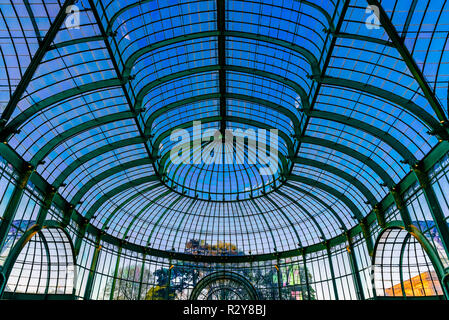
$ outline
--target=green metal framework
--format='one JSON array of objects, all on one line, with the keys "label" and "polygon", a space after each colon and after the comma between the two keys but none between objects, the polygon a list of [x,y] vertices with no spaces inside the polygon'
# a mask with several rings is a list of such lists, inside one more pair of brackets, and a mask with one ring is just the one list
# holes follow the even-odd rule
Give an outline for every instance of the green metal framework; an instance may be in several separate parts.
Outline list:
[{"label": "green metal framework", "polygon": [[[236,264],[243,271],[236,277],[258,281],[248,266],[267,274],[272,284],[251,284],[281,299],[297,293],[301,298],[323,297],[367,299],[376,295],[365,275],[377,250],[378,234],[387,230],[396,219],[408,233],[399,253],[403,256],[406,245],[414,235],[427,253],[442,285],[440,296],[449,294],[446,285],[449,251],[448,204],[433,174],[434,167],[443,163],[448,151],[447,90],[444,77],[449,59],[440,40],[445,28],[441,18],[449,9],[445,1],[424,4],[417,1],[407,7],[408,15],[400,15],[404,0],[386,1],[368,0],[362,4],[352,0],[321,1],[293,1],[276,5],[267,1],[207,0],[187,0],[178,4],[147,1],[84,0],[76,3],[81,25],[68,27],[75,1],[66,1],[49,10],[50,4],[24,2],[25,12],[15,11],[15,4],[1,5],[6,46],[2,44],[0,67],[4,72],[0,99],[6,100],[1,111],[0,156],[9,169],[3,169],[5,188],[1,190],[0,250],[11,250],[0,274],[6,284],[14,260],[34,233],[55,222],[74,238],[73,251],[83,275],[76,295],[90,300],[100,296],[95,290],[102,276],[113,279],[104,296],[116,299],[122,289],[119,273],[126,278],[120,261],[137,261],[141,264],[137,291],[139,298],[163,294],[145,288],[147,266],[167,267],[168,283],[158,283],[165,298],[186,296],[173,274],[184,275],[181,270],[194,270],[202,280],[188,284],[193,292],[209,275],[224,274]],[[170,138],[173,132],[181,129],[194,136],[193,121],[200,121],[206,129],[219,129],[223,147],[227,130],[278,130],[280,172],[269,179],[256,173],[260,166],[175,164],[170,156],[176,142]],[[7,25],[19,20],[20,30],[33,30],[23,64],[17,51],[18,43],[30,37],[11,33]],[[419,13],[435,25],[429,44],[420,41],[424,26],[414,15]],[[373,10],[379,24],[369,29],[364,4]],[[114,256],[109,275],[103,275],[104,261]],[[319,263],[327,266],[325,274],[316,274]],[[6,63],[6,56],[14,56],[14,63]]]}]

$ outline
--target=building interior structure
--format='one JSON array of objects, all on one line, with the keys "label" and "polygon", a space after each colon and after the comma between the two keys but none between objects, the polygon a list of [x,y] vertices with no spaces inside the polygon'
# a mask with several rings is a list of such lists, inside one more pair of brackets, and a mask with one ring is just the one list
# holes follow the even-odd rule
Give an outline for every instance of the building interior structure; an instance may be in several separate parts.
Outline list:
[{"label": "building interior structure", "polygon": [[[0,299],[45,300],[387,300],[420,299],[447,300],[449,295],[449,0],[14,0],[0,0]],[[209,163],[187,156],[186,162],[173,161],[173,150],[179,146],[173,132],[190,136],[194,151],[213,150],[214,159],[236,159],[240,150],[246,159],[258,158],[253,149],[234,142],[234,138],[249,143],[254,139],[247,132],[276,132],[277,140],[256,145],[277,146],[276,169],[270,175],[262,174],[268,163],[228,161]],[[202,129],[219,132],[218,139],[204,140],[194,126],[200,122]]]}]

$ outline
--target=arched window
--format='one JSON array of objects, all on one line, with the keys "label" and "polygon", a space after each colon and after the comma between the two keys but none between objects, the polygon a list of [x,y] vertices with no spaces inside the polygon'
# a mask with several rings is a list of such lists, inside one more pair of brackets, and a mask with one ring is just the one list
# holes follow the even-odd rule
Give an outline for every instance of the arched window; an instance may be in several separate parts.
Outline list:
[{"label": "arched window", "polygon": [[414,236],[407,231],[397,228],[385,230],[381,235],[378,240],[374,258],[374,283],[377,297],[416,297],[443,296],[443,290],[434,267],[429,257],[422,246]]},{"label": "arched window", "polygon": [[71,241],[67,235],[62,229],[56,228],[45,228],[34,233],[18,254],[10,271],[4,292],[4,296],[7,297],[17,294],[56,295],[73,295],[75,272],[75,265]]}]

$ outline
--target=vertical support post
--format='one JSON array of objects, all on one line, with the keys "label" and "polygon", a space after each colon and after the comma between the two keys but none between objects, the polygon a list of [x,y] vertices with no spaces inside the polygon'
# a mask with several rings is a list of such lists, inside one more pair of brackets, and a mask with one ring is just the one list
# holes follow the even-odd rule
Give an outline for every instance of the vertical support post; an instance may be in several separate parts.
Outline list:
[{"label": "vertical support post", "polygon": [[[12,96],[4,110],[0,122],[0,129],[4,126],[10,118],[28,86],[47,51],[57,34],[68,14],[68,8],[75,3],[75,0],[66,0],[61,7],[43,40],[41,41],[38,49],[34,55],[28,67],[23,75]],[[8,132],[0,131],[0,140],[3,142],[7,140]]]},{"label": "vertical support post", "polygon": [[371,239],[369,231],[369,227],[367,223],[366,218],[365,218],[361,220],[360,225],[366,244],[369,255],[372,257],[374,249],[374,246]]},{"label": "vertical support post", "polygon": [[73,212],[74,212],[74,206],[70,204],[63,212],[63,220],[61,224],[62,227],[65,228],[70,224]]},{"label": "vertical support post", "polygon": [[87,229],[88,224],[88,220],[85,218],[83,218],[79,225],[79,231],[75,242],[74,249],[75,256],[77,257],[79,253],[82,242],[83,239]]},{"label": "vertical support post", "polygon": [[360,300],[365,300],[362,283],[357,262],[354,252],[353,246],[352,239],[349,233],[347,232],[346,231],[346,235],[348,243],[347,249],[349,256],[350,265],[352,272],[356,289],[357,298]]},{"label": "vertical support post", "polygon": [[375,213],[378,225],[383,229],[384,229],[386,225],[385,214],[383,210],[382,206],[379,202],[379,204],[375,205],[373,209],[374,213]]},{"label": "vertical support post", "polygon": [[282,300],[282,292],[281,287],[282,289],[281,281],[281,277],[282,275],[280,271],[279,262],[279,258],[277,258],[277,261],[275,267],[277,274],[277,278],[278,294],[279,300]]},{"label": "vertical support post", "polygon": [[[145,273],[145,265],[146,253],[144,253],[143,256],[142,260],[141,273],[139,281],[138,298],[138,300],[140,300],[142,289],[144,273]],[[144,299],[145,301],[146,296],[146,294]]]},{"label": "vertical support post", "polygon": [[20,204],[21,199],[29,179],[34,170],[31,165],[27,165],[20,174],[19,172],[19,178],[15,187],[13,193],[5,210],[5,214],[0,222],[0,248],[2,248],[6,241],[9,230],[18,208]]},{"label": "vertical support post", "polygon": [[174,266],[172,265],[172,261],[170,258],[169,263],[169,268],[167,278],[167,282],[166,286],[167,290],[166,291],[166,300],[169,300],[170,296],[171,278],[171,273]]},{"label": "vertical support post", "polygon": [[116,285],[117,276],[118,274],[118,270],[120,262],[122,249],[122,248],[121,244],[118,249],[117,261],[116,262],[114,273],[112,281],[110,296],[110,300],[114,300],[114,293]]},{"label": "vertical support post", "polygon": [[[310,283],[308,275],[308,271],[306,263],[306,253],[304,249],[302,249],[303,263],[304,271],[305,275],[305,279],[307,294],[307,300],[311,300]],[[303,295],[304,297],[304,292]]]},{"label": "vertical support post", "polygon": [[96,239],[95,246],[95,250],[94,255],[92,260],[85,291],[84,295],[84,299],[86,300],[90,300],[91,298],[92,289],[94,281],[96,269],[97,267],[99,255],[102,248],[100,244],[101,237],[99,234]]},{"label": "vertical support post", "polygon": [[441,238],[443,245],[447,258],[449,258],[449,230],[448,225],[444,218],[444,214],[440,205],[438,199],[432,186],[431,185],[428,175],[425,172],[421,164],[418,164],[413,167],[413,170],[419,183],[421,187],[436,227]]},{"label": "vertical support post", "polygon": [[6,278],[2,271],[1,267],[0,270],[0,298],[2,297],[4,290],[4,288],[6,284]]},{"label": "vertical support post", "polygon": [[405,204],[401,194],[401,190],[400,190],[399,186],[394,186],[396,187],[393,187],[391,191],[390,191],[393,197],[395,204],[399,211],[406,230],[410,232],[411,231],[412,223],[410,214]]},{"label": "vertical support post", "polygon": [[335,298],[337,300],[339,300],[339,297],[336,283],[335,278],[335,274],[333,265],[331,257],[330,245],[329,241],[325,241],[324,245],[326,249],[327,253],[327,256],[331,273],[332,280]]},{"label": "vertical support post", "polygon": [[47,191],[42,205],[39,211],[36,222],[40,229],[43,225],[46,218],[51,207],[51,205],[56,194],[56,190],[54,187],[50,187]]}]

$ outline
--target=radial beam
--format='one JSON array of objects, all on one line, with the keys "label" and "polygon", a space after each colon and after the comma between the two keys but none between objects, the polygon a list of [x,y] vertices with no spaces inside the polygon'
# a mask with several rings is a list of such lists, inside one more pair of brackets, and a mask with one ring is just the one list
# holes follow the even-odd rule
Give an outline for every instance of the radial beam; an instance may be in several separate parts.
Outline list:
[{"label": "radial beam", "polygon": [[74,205],[78,204],[80,200],[82,200],[87,193],[97,184],[107,179],[116,174],[127,170],[146,165],[153,164],[152,160],[151,160],[146,157],[140,159],[134,160],[124,163],[120,163],[120,164],[109,169],[99,174],[94,176],[86,182],[83,185],[73,197],[70,202]]},{"label": "radial beam", "polygon": [[[339,223],[342,230],[347,231],[349,231],[348,230],[345,224],[342,219],[333,208],[317,196],[310,192],[298,186],[290,184],[288,187],[301,193],[313,199],[330,212],[335,218]],[[297,200],[294,202],[298,202]]]},{"label": "radial beam", "polygon": [[435,113],[440,121],[443,121],[446,125],[448,124],[446,115],[444,112],[443,108],[428,83],[424,75],[406,46],[404,40],[400,35],[382,5],[378,0],[367,0],[368,4],[377,8],[378,8],[380,22],[385,31],[388,35],[393,43],[415,79]]},{"label": "radial beam", "polygon": [[[140,48],[129,56],[125,62],[123,73],[123,78],[127,79],[130,75],[133,67],[140,58],[146,54],[168,46],[173,46],[181,44],[187,41],[208,38],[218,37],[219,35],[218,31],[202,31],[188,34],[156,42]],[[260,42],[264,42],[290,50],[302,56],[310,65],[313,74],[320,74],[319,62],[312,52],[300,45],[276,38],[265,35],[239,31],[226,31],[221,34],[227,37],[254,40]]]},{"label": "radial beam", "polygon": [[41,43],[40,44],[28,67],[25,72],[12,96],[4,110],[1,116],[0,122],[0,126],[4,126],[8,122],[19,102],[25,92],[37,69],[51,44],[54,40],[60,28],[68,14],[68,8],[75,3],[75,0],[66,0],[63,4]]},{"label": "radial beam", "polygon": [[79,125],[73,127],[65,131],[49,141],[44,145],[40,149],[32,158],[30,162],[33,166],[37,166],[49,153],[66,140],[83,132],[101,125],[127,119],[131,119],[135,116],[132,112],[126,111],[108,115],[85,122]]},{"label": "radial beam", "polygon": [[134,145],[137,145],[145,143],[140,136],[136,137],[117,141],[113,143],[107,144],[92,151],[78,158],[69,165],[58,175],[53,184],[57,188],[61,187],[60,186],[76,169],[89,161],[94,159],[108,152],[113,151],[117,149]]},{"label": "radial beam", "polygon": [[[290,175],[289,180],[306,184],[313,188],[315,187],[324,191],[332,195],[344,203],[350,210],[354,214],[356,219],[360,222],[364,219],[363,215],[359,208],[348,198],[342,193],[330,186],[313,179],[301,176],[294,175]],[[289,187],[293,184],[286,183]]]},{"label": "radial beam", "polygon": [[223,143],[225,139],[227,118],[227,100],[226,95],[227,91],[226,76],[226,39],[224,33],[226,30],[226,15],[225,0],[216,0],[217,14],[218,41],[218,52],[219,74],[219,81],[220,103],[220,130],[222,137]]},{"label": "radial beam", "polygon": [[371,85],[348,79],[344,79],[328,76],[320,77],[322,76],[314,76],[311,78],[322,84],[330,85],[336,87],[342,87],[366,93],[383,99],[398,105],[414,115],[428,125],[432,130],[434,134],[439,135],[442,139],[449,140],[449,133],[441,125],[439,121],[421,107],[412,101],[397,95],[393,92],[382,89]]},{"label": "radial beam", "polygon": [[321,111],[315,110],[309,111],[305,110],[307,115],[312,118],[317,118],[339,123],[355,128],[370,134],[382,141],[383,141],[398,152],[404,159],[408,164],[413,165],[418,162],[416,158],[413,154],[407,147],[394,137],[387,132],[382,130],[363,121],[348,117],[343,115],[325,111]]},{"label": "radial beam", "polygon": [[[257,104],[282,114],[289,118],[293,124],[295,134],[300,136],[301,130],[301,125],[299,117],[291,110],[285,107],[270,101],[252,96],[240,94],[228,93],[226,98]],[[145,133],[147,136],[151,134],[151,129],[155,120],[162,115],[177,108],[198,102],[217,99],[221,97],[220,93],[213,93],[209,94],[200,95],[185,99],[176,101],[151,112],[146,121],[145,128]]]},{"label": "radial beam", "polygon": [[162,186],[162,183],[159,182],[159,177],[155,176],[147,176],[140,178],[131,181],[121,185],[107,192],[96,201],[88,210],[85,216],[86,219],[89,220],[94,216],[96,212],[104,203],[112,198],[119,193],[131,188],[140,186],[140,185],[151,182],[157,182],[156,185]]},{"label": "radial beam", "polygon": [[145,85],[137,94],[134,110],[138,111],[141,110],[143,101],[146,95],[155,88],[170,82],[179,80],[184,77],[192,76],[210,72],[218,72],[223,68],[227,71],[244,73],[266,78],[272,81],[278,82],[290,88],[296,92],[301,99],[304,109],[309,109],[309,105],[308,95],[305,89],[300,85],[294,81],[283,77],[277,74],[270,72],[252,68],[237,66],[233,66],[229,65],[222,67],[218,65],[209,65],[207,66],[193,68],[170,74],[154,80]]},{"label": "radial beam", "polygon": [[40,112],[53,105],[78,96],[98,90],[119,86],[123,83],[118,79],[114,79],[102,80],[75,87],[55,94],[34,104],[23,111],[16,117],[12,119],[0,134],[0,141],[6,141],[10,135],[17,131],[26,121]]},{"label": "radial beam", "polygon": [[370,190],[359,180],[357,178],[346,172],[328,164],[318,161],[305,158],[297,157],[294,159],[294,163],[309,166],[326,171],[327,172],[331,173],[348,182],[358,189],[363,196],[367,199],[372,206],[377,205],[377,200]]},{"label": "radial beam", "polygon": [[303,143],[321,146],[340,152],[348,156],[358,160],[366,165],[372,169],[383,181],[391,189],[395,184],[394,180],[391,177],[378,163],[371,158],[351,148],[338,143],[333,142],[326,139],[317,138],[315,137],[305,136],[301,138],[301,142]]},{"label": "radial beam", "polygon": [[[192,127],[193,123],[192,121],[188,121],[180,124],[174,127],[169,128],[158,136],[152,145],[152,156],[155,160],[159,154],[159,147],[163,140],[171,135],[173,131],[180,129],[188,129]],[[239,117],[231,116],[233,117],[228,117],[228,121],[255,127],[259,129],[271,130],[276,129],[266,124],[261,122]],[[285,143],[289,152],[289,156],[294,157],[293,148],[294,144],[291,140],[291,137],[282,131],[278,131],[279,136]],[[212,117],[201,118],[201,124],[213,123],[214,122],[219,122],[221,118],[220,116],[212,116]]]}]

